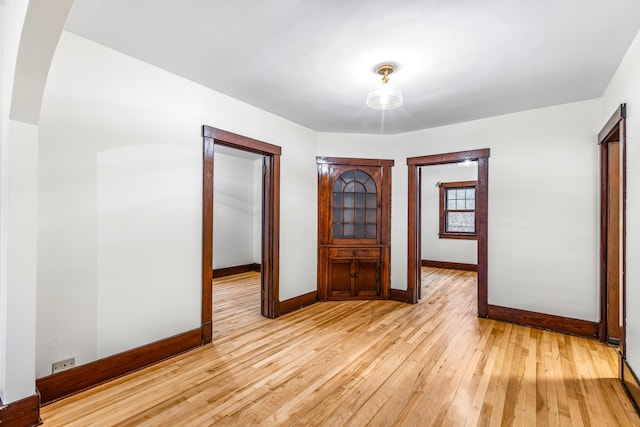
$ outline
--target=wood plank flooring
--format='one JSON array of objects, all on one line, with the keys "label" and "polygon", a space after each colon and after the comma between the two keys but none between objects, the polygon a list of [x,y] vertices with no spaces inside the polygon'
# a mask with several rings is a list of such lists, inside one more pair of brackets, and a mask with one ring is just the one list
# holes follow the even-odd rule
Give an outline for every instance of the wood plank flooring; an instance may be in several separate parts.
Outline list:
[{"label": "wood plank flooring", "polygon": [[640,426],[640,421],[617,379],[617,360],[614,350],[595,341],[476,318],[475,273],[423,267],[423,299],[417,306],[388,301],[321,302],[271,321],[259,315],[260,294],[259,273],[246,273],[214,281],[214,343],[42,408],[43,426],[292,426],[511,426]]}]

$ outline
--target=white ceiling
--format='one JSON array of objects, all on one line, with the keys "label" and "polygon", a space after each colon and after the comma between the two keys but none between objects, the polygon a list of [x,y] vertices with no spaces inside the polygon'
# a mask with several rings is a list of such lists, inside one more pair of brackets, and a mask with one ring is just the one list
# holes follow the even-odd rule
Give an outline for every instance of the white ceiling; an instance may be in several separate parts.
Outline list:
[{"label": "white ceiling", "polygon": [[[392,134],[601,96],[623,56],[640,27],[640,0],[403,0],[273,0],[76,0],[66,29],[74,33],[318,131]],[[390,80],[402,86],[405,102],[399,109],[383,112],[365,107],[367,90],[379,80],[373,68],[386,60],[398,65]]]}]

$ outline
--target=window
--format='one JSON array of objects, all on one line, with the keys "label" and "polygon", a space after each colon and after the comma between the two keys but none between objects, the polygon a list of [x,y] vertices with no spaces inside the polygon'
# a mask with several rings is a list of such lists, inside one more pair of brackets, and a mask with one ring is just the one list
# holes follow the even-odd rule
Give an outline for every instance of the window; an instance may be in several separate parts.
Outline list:
[{"label": "window", "polygon": [[467,239],[476,239],[477,235],[475,210],[476,192],[477,181],[466,181],[462,182],[456,182],[440,183],[440,219],[439,238]]},{"label": "window", "polygon": [[351,170],[341,174],[336,180],[333,187],[332,233],[334,239],[375,239],[377,235],[377,187],[371,176],[362,170]]}]

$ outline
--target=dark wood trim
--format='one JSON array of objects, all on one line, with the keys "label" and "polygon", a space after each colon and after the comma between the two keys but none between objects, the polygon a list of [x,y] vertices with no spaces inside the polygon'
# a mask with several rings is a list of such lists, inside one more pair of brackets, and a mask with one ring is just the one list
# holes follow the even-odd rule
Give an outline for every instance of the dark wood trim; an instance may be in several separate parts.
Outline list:
[{"label": "dark wood trim", "polygon": [[477,264],[460,263],[430,260],[421,260],[421,266],[428,267],[448,269],[468,271],[472,271],[477,272],[478,268]]},{"label": "dark wood trim", "polygon": [[280,307],[280,315],[286,314],[305,307],[312,305],[318,301],[317,296],[317,291],[314,291],[289,299],[280,302],[279,309]]},{"label": "dark wood trim", "polygon": [[412,166],[421,166],[452,163],[458,163],[467,160],[477,160],[481,158],[486,158],[490,157],[490,149],[486,148],[487,149],[482,149],[459,152],[446,153],[440,154],[420,156],[407,159],[407,165]]},{"label": "dark wood trim", "polygon": [[36,385],[41,395],[42,404],[46,405],[60,399],[98,385],[121,376],[138,370],[192,349],[202,345],[203,333],[201,327],[193,330],[146,345],[85,364],[72,369],[44,377],[36,380]]},{"label": "dark wood trim", "polygon": [[352,166],[386,166],[390,167],[394,166],[394,160],[382,159],[373,159],[351,158],[332,157],[316,156],[316,163],[319,164],[347,165]]},{"label": "dark wood trim", "polygon": [[402,290],[396,289],[391,288],[389,292],[389,299],[395,301],[397,301],[405,303],[411,303],[411,299],[409,294],[406,290]]},{"label": "dark wood trim", "polygon": [[267,156],[272,155],[280,156],[282,153],[282,147],[230,132],[204,125],[203,128],[203,137],[213,139],[218,144],[237,149]]},{"label": "dark wood trim", "polygon": [[203,189],[202,208],[203,212],[202,229],[202,282],[201,321],[203,333],[203,343],[207,344],[212,342],[212,288],[211,284],[213,277],[212,265],[213,247],[213,218],[214,190],[213,186],[214,180],[214,140],[209,138],[204,138],[203,143]]},{"label": "dark wood trim", "polygon": [[248,264],[228,267],[213,269],[213,278],[217,278],[224,277],[237,274],[249,272],[261,272],[261,265],[257,263]]},{"label": "dark wood trim", "polygon": [[612,137],[618,140],[617,137],[611,136],[618,131],[618,125],[621,120],[627,118],[626,109],[626,104],[622,103],[616,110],[598,134],[598,144],[609,141]]},{"label": "dark wood trim", "polygon": [[598,143],[600,147],[600,309],[599,338],[601,342],[606,342],[608,338],[609,327],[608,320],[608,302],[609,298],[608,281],[609,272],[608,247],[609,237],[608,233],[609,225],[609,203],[610,197],[609,193],[610,179],[609,175],[610,151],[610,143],[619,142],[620,155],[622,161],[620,177],[622,194],[620,202],[621,206],[621,251],[619,255],[622,260],[621,282],[618,291],[623,296],[619,309],[622,313],[623,323],[620,328],[620,351],[624,357],[626,353],[626,230],[626,190],[627,186],[626,179],[626,119],[627,115],[626,104],[622,103],[616,110],[598,134]]},{"label": "dark wood trim", "polygon": [[620,354],[620,374],[622,383],[625,390],[628,396],[632,402],[635,408],[636,412],[640,413],[640,382],[637,376],[624,357]]},{"label": "dark wood trim", "polygon": [[421,260],[418,232],[420,228],[420,210],[417,202],[420,196],[420,180],[419,168],[423,166],[461,162],[467,160],[478,160],[478,176],[476,192],[476,207],[477,223],[478,295],[477,300],[479,317],[488,317],[488,159],[490,155],[490,148],[475,150],[407,158],[408,172],[408,261],[407,292],[411,302],[417,303],[421,280],[420,268]]},{"label": "dark wood trim", "polygon": [[212,341],[211,330],[212,300],[211,291],[213,244],[213,228],[214,148],[216,144],[258,154],[263,155],[262,204],[262,243],[261,312],[265,317],[274,318],[279,314],[279,256],[280,212],[280,158],[282,151],[281,147],[251,138],[208,126],[203,125],[202,132],[204,142],[203,195],[203,250],[202,319],[205,344]]},{"label": "dark wood trim", "polygon": [[594,322],[541,313],[511,308],[492,305],[488,305],[488,314],[490,319],[498,320],[525,326],[593,339],[598,339],[598,323]]},{"label": "dark wood trim", "polygon": [[27,427],[41,425],[42,421],[40,417],[40,394],[36,394],[3,406],[0,400],[0,425],[4,426]]}]

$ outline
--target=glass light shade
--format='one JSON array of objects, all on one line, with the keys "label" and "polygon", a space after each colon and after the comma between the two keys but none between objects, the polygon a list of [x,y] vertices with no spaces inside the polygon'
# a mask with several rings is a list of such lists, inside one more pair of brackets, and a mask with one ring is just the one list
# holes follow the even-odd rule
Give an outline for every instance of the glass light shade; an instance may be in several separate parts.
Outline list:
[{"label": "glass light shade", "polygon": [[367,106],[374,109],[385,110],[397,108],[402,105],[403,101],[402,93],[399,86],[389,83],[380,83],[369,91],[366,102]]}]

